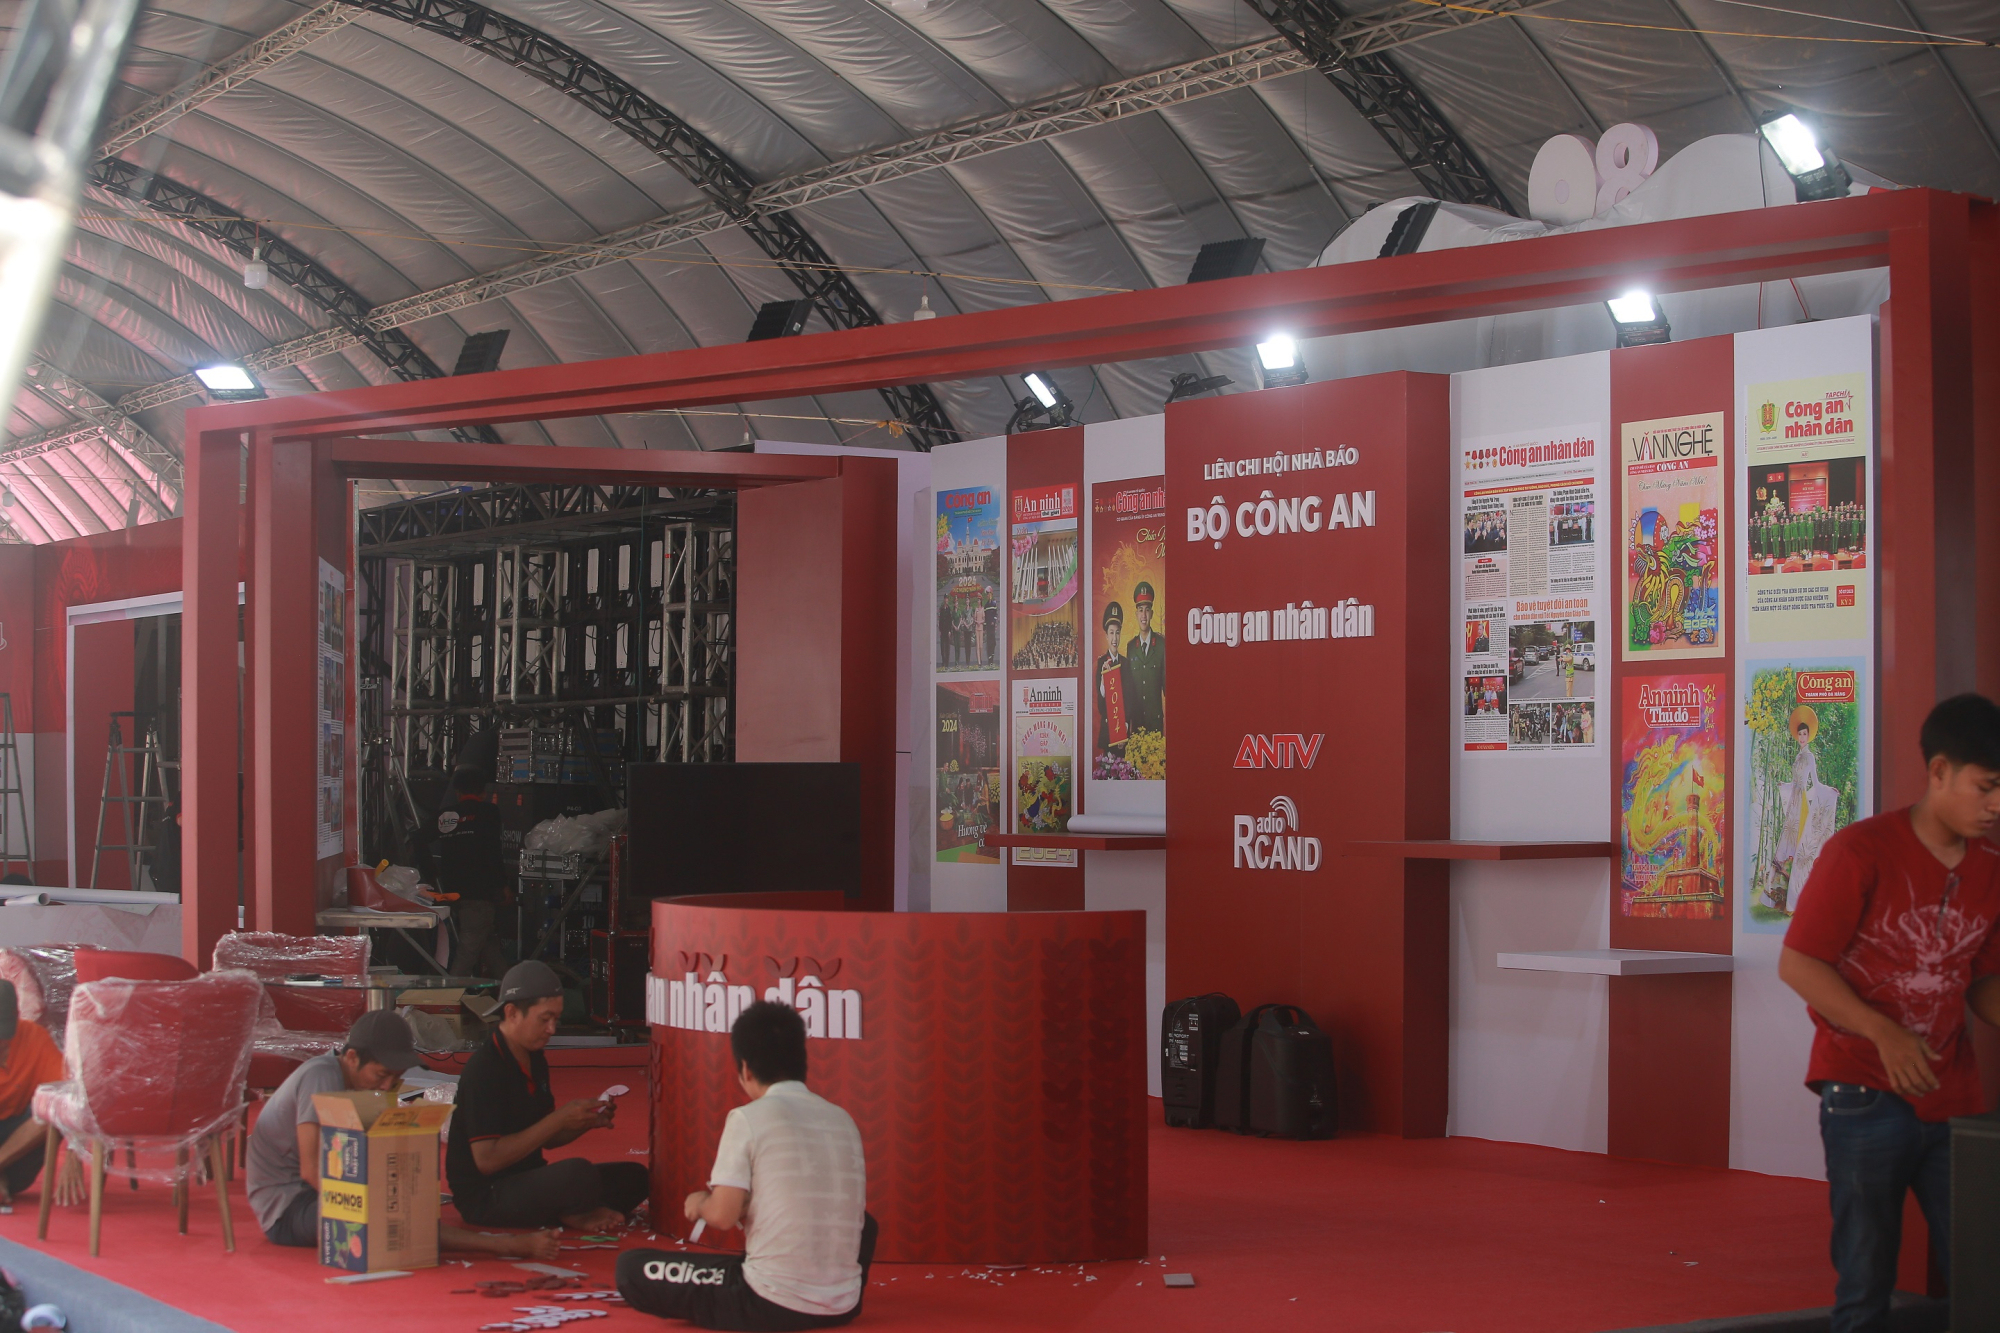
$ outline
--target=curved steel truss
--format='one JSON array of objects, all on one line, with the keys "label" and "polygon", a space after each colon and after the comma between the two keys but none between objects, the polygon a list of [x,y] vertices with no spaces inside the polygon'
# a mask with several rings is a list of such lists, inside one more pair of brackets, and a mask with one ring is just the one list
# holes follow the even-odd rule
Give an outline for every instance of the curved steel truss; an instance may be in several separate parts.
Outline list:
[{"label": "curved steel truss", "polygon": [[[257,225],[217,201],[170,178],[118,158],[106,158],[93,167],[90,183],[111,194],[138,202],[209,237],[249,259],[260,252],[274,274],[354,336],[400,378],[407,381],[441,377],[446,373],[402,329],[373,327],[365,320],[371,308],[365,299],[319,263],[281,239],[269,236]],[[496,444],[500,438],[487,427],[467,437]]]},{"label": "curved steel truss", "polygon": [[[357,7],[450,39],[503,61],[592,109],[677,169],[778,264],[831,328],[842,329],[882,324],[883,319],[851,279],[790,213],[759,210],[750,202],[755,184],[739,165],[692,126],[618,75],[558,40],[469,0],[351,0]],[[938,399],[926,384],[881,389],[893,417],[904,423],[917,447],[925,450],[958,436]]]},{"label": "curved steel truss", "polygon": [[[1512,214],[1516,211],[1484,164],[1398,65],[1381,50],[1392,44],[1392,28],[1373,15],[1351,20],[1327,0],[1244,0],[1320,71],[1378,132],[1429,195],[1442,200],[1486,206]],[[1460,20],[1463,24],[1541,8],[1551,0],[1491,0]],[[1379,39],[1371,42],[1356,29],[1380,27]],[[1439,5],[1429,6],[1445,17],[1457,12]]]}]

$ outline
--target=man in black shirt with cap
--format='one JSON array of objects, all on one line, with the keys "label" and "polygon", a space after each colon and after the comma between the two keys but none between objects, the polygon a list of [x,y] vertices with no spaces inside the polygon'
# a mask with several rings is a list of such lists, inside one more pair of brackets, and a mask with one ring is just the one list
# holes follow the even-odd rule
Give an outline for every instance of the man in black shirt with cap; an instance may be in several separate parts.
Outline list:
[{"label": "man in black shirt with cap", "polygon": [[446,1157],[446,1173],[459,1213],[472,1225],[539,1227],[561,1223],[587,1232],[617,1226],[650,1194],[648,1168],[637,1162],[594,1163],[579,1157],[548,1163],[542,1149],[567,1145],[588,1131],[613,1124],[616,1102],[578,1100],[555,1106],[544,1049],[556,1031],[563,1005],[560,981],[546,963],[528,959],[509,968],[498,991],[500,1022],[467,1061],[459,1083]]}]

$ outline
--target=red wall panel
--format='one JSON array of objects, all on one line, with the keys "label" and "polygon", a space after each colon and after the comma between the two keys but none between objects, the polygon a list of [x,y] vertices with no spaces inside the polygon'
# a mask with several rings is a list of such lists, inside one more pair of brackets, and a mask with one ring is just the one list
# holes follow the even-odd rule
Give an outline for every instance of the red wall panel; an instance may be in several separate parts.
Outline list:
[{"label": "red wall panel", "polygon": [[[1170,996],[1223,989],[1245,1007],[1276,1000],[1302,1005],[1334,1036],[1343,1126],[1419,1136],[1443,1133],[1447,1066],[1448,888],[1443,863],[1344,853],[1349,841],[1449,836],[1448,456],[1448,382],[1444,377],[1392,374],[1175,405],[1168,410],[1166,452],[1176,619],[1165,627],[1175,698],[1199,702],[1177,712],[1169,806],[1167,965]],[[1190,616],[1268,611],[1309,599],[1321,608],[1350,597],[1373,607],[1373,636],[1262,642],[1190,643]],[[1282,837],[1318,838],[1321,860],[1315,870],[1244,866],[1236,842],[1243,819],[1282,823]],[[1319,496],[1313,530],[1241,536],[1237,508],[1268,493],[1274,502]],[[1245,735],[1322,736],[1312,767],[1238,766]],[[1339,466],[1241,475],[1244,461],[1354,448],[1355,460]],[[1214,497],[1222,499],[1229,528],[1220,540],[1188,538],[1189,512]],[[1374,492],[1373,523],[1329,527],[1336,495],[1344,516],[1366,492]],[[1217,478],[1218,461],[1237,474]]]},{"label": "red wall panel", "polygon": [[739,495],[737,531],[736,635],[736,758],[746,762],[853,762],[860,765],[864,909],[893,908],[895,763],[896,473],[893,459],[843,458],[838,478],[745,490]]},{"label": "red wall panel", "polygon": [[[1720,1167],[1728,1166],[1732,983],[1727,972],[1610,980],[1607,1146],[1612,1154]],[[1714,413],[1724,418],[1721,549],[1725,657],[1627,661],[1623,652],[1626,574],[1614,555],[1611,666],[1616,724],[1604,731],[1613,749],[1612,809],[1615,844],[1620,826],[1623,718],[1640,681],[1659,675],[1696,678],[1714,685],[1727,755],[1734,750],[1735,583],[1730,555],[1738,525],[1733,509],[1736,467],[1733,338],[1721,337],[1617,351],[1611,357],[1612,426],[1622,460],[1611,476],[1608,533],[1622,534],[1628,520],[1622,509],[1623,423]],[[1730,953],[1735,902],[1731,818],[1725,813],[1719,863],[1725,867],[1725,902],[1705,919],[1625,916],[1618,864],[1612,864],[1609,944],[1614,948]],[[1734,793],[1729,791],[1724,811],[1733,811]],[[1733,760],[1723,770],[1734,781]]]},{"label": "red wall panel", "polygon": [[[1002,579],[1003,617],[1002,634],[1003,698],[1000,721],[1003,753],[1013,756],[1013,687],[1016,680],[1067,679],[1073,681],[1077,699],[1076,738],[1071,805],[1074,814],[1089,760],[1088,736],[1084,734],[1083,667],[1098,636],[1087,622],[1088,606],[1081,579],[1075,603],[1078,663],[1070,669],[1015,670],[1012,665],[1011,580],[1008,553],[1013,520],[1011,495],[1017,491],[1055,486],[1074,486],[1078,531],[1078,559],[1082,557],[1082,524],[1087,521],[1083,475],[1083,427],[1035,431],[1007,437],[1007,487],[1002,499]],[[1085,901],[1084,853],[1076,853],[1077,866],[1015,865],[1013,851],[1004,851],[1008,906],[1011,911],[1083,910]],[[1014,782],[1015,767],[1011,763],[1002,776],[1009,832],[1016,831],[1014,815],[1018,792]]]}]

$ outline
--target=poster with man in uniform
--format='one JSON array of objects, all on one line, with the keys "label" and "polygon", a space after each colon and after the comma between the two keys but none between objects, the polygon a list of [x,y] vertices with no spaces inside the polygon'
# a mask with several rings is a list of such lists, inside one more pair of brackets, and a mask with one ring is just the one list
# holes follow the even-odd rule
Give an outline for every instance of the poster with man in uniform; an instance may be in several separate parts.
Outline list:
[{"label": "poster with man in uniform", "polygon": [[1094,661],[1092,704],[1094,714],[1091,778],[1097,781],[1156,781],[1165,779],[1164,696],[1165,637],[1156,629],[1164,610],[1159,597],[1165,582],[1166,502],[1162,476],[1097,483],[1091,487],[1091,554],[1097,577],[1092,581],[1093,605],[1105,649]]}]

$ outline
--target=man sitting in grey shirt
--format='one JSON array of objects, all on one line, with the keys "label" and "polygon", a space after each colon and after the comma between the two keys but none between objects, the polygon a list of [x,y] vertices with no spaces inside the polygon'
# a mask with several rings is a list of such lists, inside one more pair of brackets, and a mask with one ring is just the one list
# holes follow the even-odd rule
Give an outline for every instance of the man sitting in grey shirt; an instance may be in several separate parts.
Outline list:
[{"label": "man sitting in grey shirt", "polygon": [[[319,1124],[312,1099],[316,1094],[393,1088],[402,1072],[420,1063],[408,1022],[391,1009],[366,1013],[351,1027],[342,1050],[316,1056],[300,1064],[264,1104],[248,1143],[248,1200],[268,1241],[282,1246],[315,1247],[319,1242]],[[439,1248],[550,1261],[559,1255],[554,1233],[486,1234],[440,1223]]]}]

